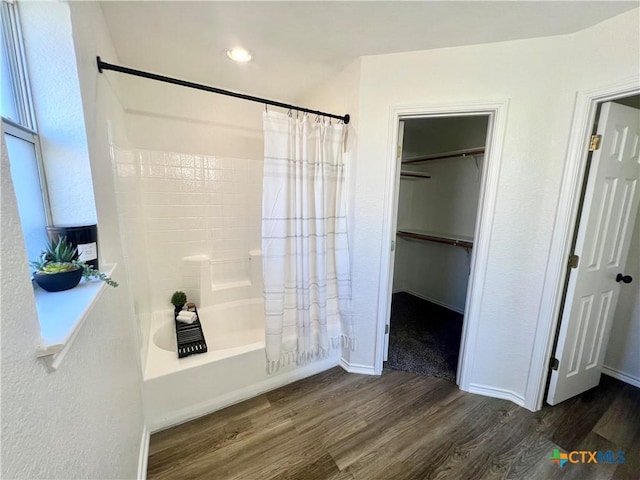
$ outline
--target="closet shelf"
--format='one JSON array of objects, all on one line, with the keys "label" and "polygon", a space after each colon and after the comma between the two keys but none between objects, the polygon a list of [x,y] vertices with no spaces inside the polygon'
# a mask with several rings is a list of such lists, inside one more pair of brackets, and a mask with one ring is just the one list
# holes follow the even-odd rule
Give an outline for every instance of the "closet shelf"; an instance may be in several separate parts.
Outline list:
[{"label": "closet shelf", "polygon": [[406,159],[401,162],[403,165],[408,164],[414,164],[443,159],[447,159],[461,157],[478,155],[482,155],[486,152],[483,146],[478,148],[455,151],[453,152],[448,152],[434,156],[426,156]]},{"label": "closet shelf", "polygon": [[397,231],[396,235],[401,238],[433,242],[451,245],[471,249],[473,246],[473,237],[457,236],[446,234],[413,230],[402,229]]},{"label": "closet shelf", "polygon": [[401,170],[400,176],[403,178],[418,179],[430,179],[431,175],[428,174],[423,172],[407,170]]}]

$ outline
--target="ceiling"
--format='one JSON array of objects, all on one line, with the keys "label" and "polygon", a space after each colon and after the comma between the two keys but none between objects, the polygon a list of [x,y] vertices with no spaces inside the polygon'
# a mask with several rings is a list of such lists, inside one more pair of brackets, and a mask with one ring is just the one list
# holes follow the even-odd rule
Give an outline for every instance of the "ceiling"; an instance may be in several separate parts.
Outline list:
[{"label": "ceiling", "polygon": [[[355,1],[224,2],[144,1],[102,1],[102,8],[120,61],[123,65],[282,101],[293,101],[360,56],[439,48],[565,34],[583,29],[638,6],[638,1],[517,1],[495,2],[473,1]],[[237,45],[243,46],[253,52],[254,60],[247,64],[236,64],[225,56],[226,49]],[[102,58],[108,63],[114,59]]]}]

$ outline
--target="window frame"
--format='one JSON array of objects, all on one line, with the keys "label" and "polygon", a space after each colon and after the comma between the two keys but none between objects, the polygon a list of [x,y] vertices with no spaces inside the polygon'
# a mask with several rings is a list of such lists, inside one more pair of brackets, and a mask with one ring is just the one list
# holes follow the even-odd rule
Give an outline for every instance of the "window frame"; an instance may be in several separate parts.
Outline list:
[{"label": "window frame", "polygon": [[37,131],[37,125],[34,111],[26,60],[22,31],[19,19],[19,12],[17,3],[13,0],[2,0],[2,29],[9,65],[10,79],[13,89],[13,94],[19,118],[14,122],[31,131]]},{"label": "window frame", "polygon": [[37,125],[31,91],[21,25],[20,26],[18,6],[15,0],[2,0],[1,8],[2,34],[6,51],[12,87],[11,91],[19,118],[15,121],[1,116],[3,132],[32,144],[34,148],[42,198],[47,226],[51,226],[53,222],[40,139],[37,129]]},{"label": "window frame", "polygon": [[12,122],[6,118],[2,117],[3,130],[5,135],[10,135],[32,144],[34,148],[36,159],[36,167],[37,167],[42,200],[45,214],[46,226],[53,225],[51,208],[49,200],[49,194],[47,186],[46,177],[42,155],[39,135],[36,133]]}]

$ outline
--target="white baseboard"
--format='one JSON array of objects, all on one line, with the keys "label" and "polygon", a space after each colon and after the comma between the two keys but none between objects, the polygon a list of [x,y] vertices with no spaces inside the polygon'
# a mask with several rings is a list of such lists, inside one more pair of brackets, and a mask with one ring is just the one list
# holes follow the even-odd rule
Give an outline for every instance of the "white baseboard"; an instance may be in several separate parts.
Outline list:
[{"label": "white baseboard", "polygon": [[150,422],[149,429],[151,434],[214,412],[243,401],[283,386],[327,370],[339,365],[339,357],[336,356],[296,368],[285,374],[274,375],[266,380],[228,393],[224,395],[170,413],[154,419]]},{"label": "white baseboard", "polygon": [[640,378],[633,376],[612,368],[603,365],[602,369],[602,373],[636,387],[640,388]]},{"label": "white baseboard", "polygon": [[443,307],[458,313],[464,315],[464,309],[457,307],[435,299],[425,295],[419,293],[409,289],[401,289],[393,292],[393,293],[402,292],[408,293],[412,295],[435,304]]},{"label": "white baseboard", "polygon": [[508,390],[490,387],[474,384],[470,384],[467,392],[487,396],[489,397],[502,399],[511,401],[516,404],[522,407],[526,408],[525,403],[524,397]]},{"label": "white baseboard", "polygon": [[377,375],[375,371],[374,366],[354,364],[352,364],[343,359],[340,360],[340,365],[343,369],[349,373],[371,375]]},{"label": "white baseboard", "polygon": [[140,447],[138,466],[138,471],[137,478],[140,480],[145,480],[147,477],[147,473],[148,457],[149,449],[150,433],[146,425],[143,428]]}]

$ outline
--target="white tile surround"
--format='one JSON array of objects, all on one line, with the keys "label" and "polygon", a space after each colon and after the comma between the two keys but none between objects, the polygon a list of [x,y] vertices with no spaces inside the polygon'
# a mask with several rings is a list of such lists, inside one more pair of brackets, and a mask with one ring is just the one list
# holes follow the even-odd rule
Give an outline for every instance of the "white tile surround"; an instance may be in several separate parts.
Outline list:
[{"label": "white tile surround", "polygon": [[182,258],[197,255],[206,255],[215,260],[248,258],[248,251],[260,248],[262,180],[263,160],[218,157],[206,155],[114,148],[115,173],[118,192],[118,206],[129,273],[134,280],[136,307],[139,314],[169,307],[169,300],[173,291],[191,289],[182,279],[190,277]]}]

